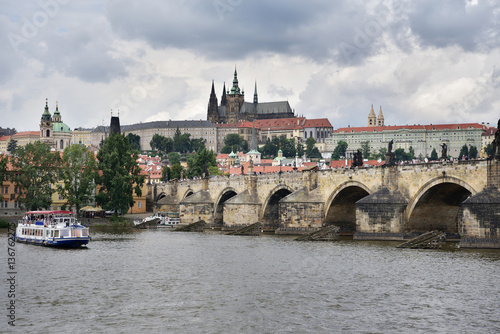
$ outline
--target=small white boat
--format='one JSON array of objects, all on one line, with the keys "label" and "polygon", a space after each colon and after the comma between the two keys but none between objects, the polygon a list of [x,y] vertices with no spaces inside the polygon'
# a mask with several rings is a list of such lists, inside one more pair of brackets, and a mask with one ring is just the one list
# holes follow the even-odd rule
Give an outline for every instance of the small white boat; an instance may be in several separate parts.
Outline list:
[{"label": "small white boat", "polygon": [[69,211],[28,211],[23,219],[19,221],[16,229],[15,240],[18,242],[29,243],[37,245],[60,247],[77,247],[88,244],[91,239],[89,232],[89,228],[83,225],[73,216],[73,212]]},{"label": "small white boat", "polygon": [[151,217],[146,217],[143,219],[134,221],[134,226],[137,228],[153,228],[157,227],[160,221],[160,218],[155,216],[149,216]]},{"label": "small white boat", "polygon": [[155,216],[160,217],[160,221],[159,225],[163,227],[173,227],[177,226],[180,222],[179,213],[157,213]]}]

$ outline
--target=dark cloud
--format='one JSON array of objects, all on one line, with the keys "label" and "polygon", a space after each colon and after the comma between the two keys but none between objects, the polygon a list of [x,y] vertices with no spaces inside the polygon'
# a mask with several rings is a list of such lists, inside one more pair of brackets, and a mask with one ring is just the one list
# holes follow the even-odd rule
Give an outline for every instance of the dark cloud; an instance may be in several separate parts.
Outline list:
[{"label": "dark cloud", "polygon": [[452,45],[458,45],[468,51],[472,51],[488,49],[499,46],[499,30],[500,6],[498,2],[494,1],[479,1],[477,4],[471,5],[466,1],[446,0],[440,1],[427,0],[423,1],[413,2],[408,15],[409,22],[409,26],[414,34],[418,36],[422,44],[438,47],[444,47]]}]

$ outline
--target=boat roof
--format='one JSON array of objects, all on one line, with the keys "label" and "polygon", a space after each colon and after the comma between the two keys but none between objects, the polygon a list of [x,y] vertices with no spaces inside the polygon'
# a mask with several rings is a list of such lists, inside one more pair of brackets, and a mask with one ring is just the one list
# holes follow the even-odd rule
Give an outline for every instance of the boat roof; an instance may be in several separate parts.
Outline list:
[{"label": "boat roof", "polygon": [[40,211],[27,211],[26,214],[73,214],[73,212],[72,211],[54,210],[42,210]]}]

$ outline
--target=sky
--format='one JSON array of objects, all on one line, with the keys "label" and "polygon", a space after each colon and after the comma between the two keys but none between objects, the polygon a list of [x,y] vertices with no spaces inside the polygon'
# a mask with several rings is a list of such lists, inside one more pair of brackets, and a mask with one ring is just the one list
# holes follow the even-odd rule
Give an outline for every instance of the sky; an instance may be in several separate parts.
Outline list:
[{"label": "sky", "polygon": [[109,125],[111,111],[124,124],[163,120],[206,119],[212,80],[220,103],[223,83],[230,87],[236,65],[240,87],[246,91],[245,101],[252,101],[255,82],[260,102],[288,101],[297,115],[309,118],[328,118],[334,128],[349,126],[366,126],[371,104],[377,113],[381,106],[387,125],[461,123],[489,123],[496,126],[500,113],[500,2],[487,0],[424,0],[416,1],[394,0],[338,0],[334,1],[304,0],[143,0],[139,1],[59,0],[19,1],[0,0],[0,127],[26,131],[37,131],[47,98],[50,112],[54,112],[57,101],[64,122],[71,128],[91,128],[102,124]]}]

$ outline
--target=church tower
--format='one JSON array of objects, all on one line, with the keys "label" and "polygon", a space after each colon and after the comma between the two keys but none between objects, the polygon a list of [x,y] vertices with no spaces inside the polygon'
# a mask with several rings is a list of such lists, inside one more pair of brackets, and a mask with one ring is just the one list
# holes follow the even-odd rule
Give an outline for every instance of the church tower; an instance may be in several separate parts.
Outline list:
[{"label": "church tower", "polygon": [[218,101],[215,93],[214,82],[215,81],[212,81],[212,85],[211,92],[208,105],[207,116],[207,120],[208,120],[215,124],[219,121],[218,116]]},{"label": "church tower", "polygon": [[223,91],[221,99],[221,106],[226,106],[227,102],[226,90],[225,83],[224,81],[223,90]]},{"label": "church tower", "polygon": [[255,81],[254,95],[254,99],[253,102],[256,107],[258,103],[258,101],[257,86]]},{"label": "church tower", "polygon": [[233,83],[231,90],[227,96],[226,115],[227,119],[227,123],[234,124],[238,122],[239,116],[239,112],[244,102],[244,92],[239,90],[236,67],[235,68]]},{"label": "church tower", "polygon": [[384,126],[384,117],[382,112],[382,108],[380,105],[379,115],[378,113],[377,122],[377,126]]},{"label": "church tower", "polygon": [[40,128],[40,141],[49,144],[52,148],[53,144],[53,120],[48,107],[48,99],[46,99],[46,103],[44,111],[41,117]]},{"label": "church tower", "polygon": [[368,127],[375,127],[377,124],[377,118],[374,111],[373,105],[372,104],[368,118]]}]

